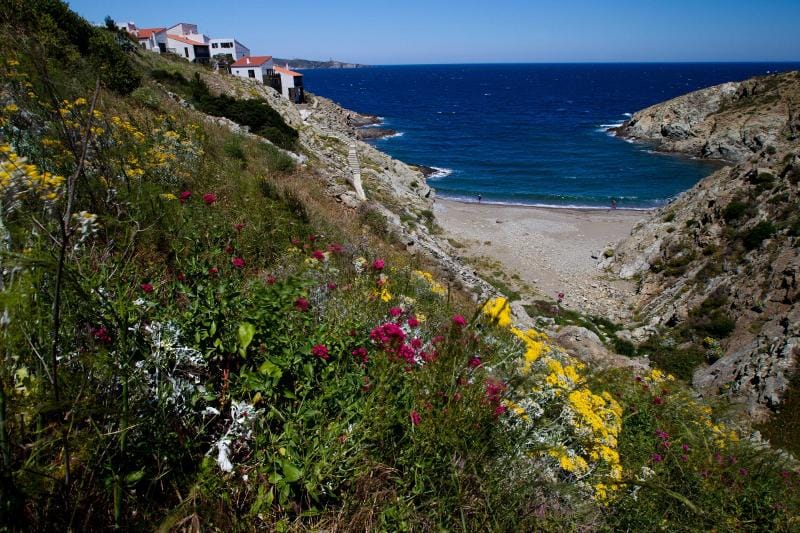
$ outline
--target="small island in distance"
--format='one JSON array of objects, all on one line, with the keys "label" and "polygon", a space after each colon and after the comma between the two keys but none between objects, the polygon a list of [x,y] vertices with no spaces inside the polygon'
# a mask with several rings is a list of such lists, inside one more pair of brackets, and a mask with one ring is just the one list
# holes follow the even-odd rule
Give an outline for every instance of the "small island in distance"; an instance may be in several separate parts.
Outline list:
[{"label": "small island in distance", "polygon": [[275,63],[279,65],[284,64],[290,64],[295,69],[341,69],[364,68],[368,68],[370,65],[337,61],[337,60],[330,59],[326,61],[322,61],[303,59],[286,59],[274,58]]}]

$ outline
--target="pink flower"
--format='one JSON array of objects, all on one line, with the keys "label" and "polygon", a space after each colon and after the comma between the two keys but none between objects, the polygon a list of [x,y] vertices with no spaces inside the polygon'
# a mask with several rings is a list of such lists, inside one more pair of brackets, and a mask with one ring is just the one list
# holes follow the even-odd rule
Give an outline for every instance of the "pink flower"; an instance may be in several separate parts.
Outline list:
[{"label": "pink flower", "polygon": [[180,282],[184,282],[186,279],[186,277],[184,273],[183,272],[179,272],[176,276],[176,279]]},{"label": "pink flower", "polygon": [[331,291],[337,289],[337,284],[333,282],[329,282],[328,284],[327,282],[327,289]]},{"label": "pink flower", "polygon": [[149,294],[153,292],[154,288],[152,284],[148,283],[143,283],[139,285],[141,289],[144,293]]},{"label": "pink flower", "polygon": [[226,245],[225,249],[224,249],[227,254],[233,254],[235,250],[234,249],[232,246],[228,245]]},{"label": "pink flower", "polygon": [[663,456],[657,453],[653,453],[651,456],[651,461],[655,463],[658,463],[663,461]]},{"label": "pink flower", "polygon": [[104,326],[100,326],[92,330],[92,334],[96,341],[102,344],[111,344],[112,340],[106,327]]},{"label": "pink flower", "polygon": [[681,447],[684,452],[689,452],[689,445],[685,443],[681,445]]},{"label": "pink flower", "polygon": [[397,317],[401,315],[402,313],[402,309],[398,307],[393,307],[389,310],[389,314],[393,317]]},{"label": "pink flower", "polygon": [[312,235],[309,236],[308,239],[310,242],[315,242],[317,240],[318,236],[312,234]]},{"label": "pink flower", "polygon": [[296,238],[292,238],[291,241],[292,245],[297,246],[298,246],[302,243],[301,242],[300,240]]},{"label": "pink flower", "polygon": [[311,352],[313,356],[325,360],[329,360],[330,358],[328,349],[325,345],[319,344],[314,346],[313,345]]},{"label": "pink flower", "polygon": [[299,297],[294,303],[295,310],[302,312],[306,312],[310,308],[310,304],[307,299],[303,297]]},{"label": "pink flower", "polygon": [[660,429],[658,429],[655,434],[658,437],[662,440],[668,440],[669,438],[669,434]]},{"label": "pink flower", "polygon": [[415,315],[412,315],[408,320],[408,326],[411,328],[415,328],[419,326],[419,322]]},{"label": "pink flower", "polygon": [[681,461],[684,462],[688,462],[689,458],[689,456],[684,454],[680,456]]},{"label": "pink flower", "polygon": [[237,232],[241,232],[245,225],[244,223],[238,223],[234,225],[234,227]]},{"label": "pink flower", "polygon": [[419,338],[415,337],[410,342],[411,346],[416,350],[420,350],[422,347],[422,342]]},{"label": "pink flower", "polygon": [[468,366],[473,369],[481,366],[482,365],[482,361],[477,357],[473,357],[468,361]]},{"label": "pink flower", "polygon": [[275,284],[276,280],[275,276],[274,276],[270,274],[270,275],[267,276],[267,280],[266,280],[269,285],[271,285]]},{"label": "pink flower", "polygon": [[209,206],[214,204],[217,200],[217,196],[213,193],[205,193],[202,198],[204,203]]},{"label": "pink flower", "polygon": [[740,476],[744,476],[743,477],[748,475],[748,469],[744,468],[740,468],[739,471]]},{"label": "pink flower", "polygon": [[216,276],[219,272],[218,268],[216,267],[211,267],[210,269],[209,267],[208,273],[209,275]]},{"label": "pink flower", "polygon": [[500,404],[495,407],[493,414],[495,418],[496,418],[500,416],[506,411],[506,407],[504,405]]},{"label": "pink flower", "polygon": [[465,326],[467,323],[465,319],[462,315],[454,315],[452,319],[453,323],[457,326]]},{"label": "pink flower", "polygon": [[658,405],[663,405],[664,401],[662,397],[661,396],[657,396],[653,398],[653,404]]},{"label": "pink flower", "polygon": [[411,422],[413,426],[417,426],[421,422],[421,418],[419,414],[414,410],[410,411],[410,416]]},{"label": "pink flower", "polygon": [[363,363],[366,363],[368,360],[368,353],[366,348],[364,347],[359,347],[353,350],[352,350],[351,354],[356,357],[360,358]]},{"label": "pink flower", "polygon": [[243,258],[239,257],[233,257],[231,261],[232,265],[237,268],[243,268],[245,265],[245,261]]},{"label": "pink flower", "polygon": [[184,191],[179,194],[179,200],[181,204],[185,203],[189,199],[191,195],[191,191]]},{"label": "pink flower", "polygon": [[372,268],[377,271],[378,271],[382,270],[385,266],[385,262],[383,259],[377,258],[379,259],[375,259],[372,265]]},{"label": "pink flower", "polygon": [[325,261],[326,258],[323,252],[319,250],[314,250],[311,255],[313,258],[320,262]]},{"label": "pink flower", "polygon": [[327,246],[327,250],[332,253],[340,253],[344,250],[343,249],[342,245],[337,243],[332,243]]}]

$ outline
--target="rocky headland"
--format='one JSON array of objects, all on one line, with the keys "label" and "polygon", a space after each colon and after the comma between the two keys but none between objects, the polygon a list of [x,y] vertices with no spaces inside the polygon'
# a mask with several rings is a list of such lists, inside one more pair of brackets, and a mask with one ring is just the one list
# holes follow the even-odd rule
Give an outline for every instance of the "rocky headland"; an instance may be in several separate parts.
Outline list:
[{"label": "rocky headland", "polygon": [[756,420],[779,410],[800,356],[800,205],[798,186],[800,172],[800,72],[788,72],[703,89],[642,110],[619,128],[618,135],[653,144],[660,150],[729,161],[729,165],[713,173],[639,225],[600,266],[637,283],[635,308],[650,335],[665,334],[678,350],[695,354],[693,384],[705,395],[722,395],[741,405]]}]

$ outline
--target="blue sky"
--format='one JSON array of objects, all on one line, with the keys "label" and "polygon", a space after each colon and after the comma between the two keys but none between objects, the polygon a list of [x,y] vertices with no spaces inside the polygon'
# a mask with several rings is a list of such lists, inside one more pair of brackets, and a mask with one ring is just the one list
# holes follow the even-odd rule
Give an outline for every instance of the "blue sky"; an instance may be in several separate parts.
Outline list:
[{"label": "blue sky", "polygon": [[221,37],[234,36],[257,54],[314,59],[334,59],[372,64],[522,62],[669,61],[800,61],[800,0],[491,0],[399,0],[290,0],[278,1],[231,0],[224,2],[209,0],[72,0],[71,7],[91,22],[101,22],[107,14],[118,21],[134,21],[139,27],[164,26],[179,22],[194,22],[207,34]]}]

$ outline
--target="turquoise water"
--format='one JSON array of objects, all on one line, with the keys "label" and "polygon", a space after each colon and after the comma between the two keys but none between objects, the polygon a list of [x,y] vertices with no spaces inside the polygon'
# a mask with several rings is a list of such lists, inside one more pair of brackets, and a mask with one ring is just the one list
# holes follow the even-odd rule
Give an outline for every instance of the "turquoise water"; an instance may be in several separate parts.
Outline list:
[{"label": "turquoise water", "polygon": [[587,207],[606,206],[616,197],[620,207],[649,208],[662,205],[717,168],[717,164],[678,156],[653,153],[647,146],[629,143],[606,133],[608,126],[618,124],[639,109],[703,87],[777,71],[800,68],[800,64],[727,64],[573,64],[390,66],[345,70],[310,70],[304,71],[307,90],[333,99],[347,108],[384,117],[386,127],[399,131],[395,137],[374,141],[378,148],[403,161],[438,168],[438,173],[428,180],[441,196],[473,200],[480,194],[485,201],[519,204]]}]

